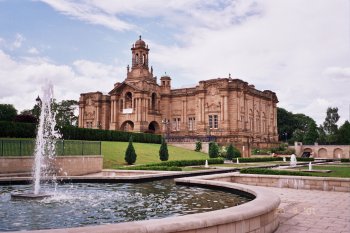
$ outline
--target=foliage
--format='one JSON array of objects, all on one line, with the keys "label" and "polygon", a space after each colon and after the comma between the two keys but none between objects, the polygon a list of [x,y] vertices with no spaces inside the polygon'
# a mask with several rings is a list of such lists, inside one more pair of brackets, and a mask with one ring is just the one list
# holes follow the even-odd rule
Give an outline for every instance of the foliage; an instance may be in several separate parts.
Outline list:
[{"label": "foliage", "polygon": [[16,122],[31,123],[37,123],[38,119],[34,116],[30,114],[24,114],[20,113],[22,114],[17,115],[14,120]]},{"label": "foliage", "polygon": [[132,136],[130,136],[129,142],[125,155],[125,161],[130,165],[136,162],[137,155],[136,154],[135,150],[132,143],[133,141]]},{"label": "foliage", "polygon": [[[248,158],[240,158],[240,160],[239,160],[241,163],[260,162],[279,161],[283,161],[283,157],[250,157]],[[299,162],[314,161],[314,158],[305,158],[297,157],[297,161]],[[286,161],[290,161],[290,158],[288,157],[286,157]]]},{"label": "foliage", "polygon": [[54,100],[52,107],[52,108],[55,113],[56,119],[56,123],[58,127],[75,126],[77,126],[78,120],[78,116],[75,115],[75,111],[78,107],[78,102],[75,100],[63,100],[57,104]]},{"label": "foliage", "polygon": [[313,144],[318,138],[317,126],[315,121],[310,117],[303,114],[294,114],[282,108],[277,108],[277,119],[279,138],[280,141],[299,141],[304,143],[302,144]]},{"label": "foliage", "polygon": [[312,174],[304,172],[294,171],[281,170],[277,170],[262,168],[245,168],[240,170],[240,173],[247,174],[258,174],[277,175],[283,175],[300,176],[312,176]]},{"label": "foliage", "polygon": [[271,149],[264,149],[254,148],[253,150],[252,148],[252,152],[251,150],[252,155],[270,155],[271,153]]},{"label": "foliage", "polygon": [[350,125],[349,121],[345,121],[343,125],[339,128],[337,135],[337,143],[345,145],[350,145]]},{"label": "foliage", "polygon": [[119,169],[130,170],[148,170],[165,171],[182,171],[182,168],[173,166],[145,166],[139,165],[141,166],[134,166],[122,168]]},{"label": "foliage", "polygon": [[17,114],[17,111],[12,104],[0,104],[0,121],[13,121],[15,118]]},{"label": "foliage", "polygon": [[136,142],[150,143],[154,143],[161,144],[161,136],[159,135],[142,133],[138,133],[119,131],[106,130],[94,129],[83,128],[71,127],[61,127],[60,131],[64,139],[82,140],[103,141],[122,141],[127,142],[132,135],[133,141]]},{"label": "foliage", "polygon": [[209,145],[209,157],[212,158],[217,158],[219,155],[219,147],[217,143],[215,142],[210,142]]},{"label": "foliage", "polygon": [[350,159],[343,158],[342,157],[340,161],[345,163],[350,162]]},{"label": "foliage", "polygon": [[22,138],[35,138],[36,134],[36,125],[31,123],[12,122],[4,121],[0,121],[0,137]]},{"label": "foliage", "polygon": [[338,121],[340,117],[338,113],[338,109],[337,107],[333,108],[332,107],[328,107],[325,120],[322,126],[322,128],[324,131],[326,136],[326,140],[328,144],[332,144],[336,143],[336,137],[338,129],[337,122]]},{"label": "foliage", "polygon": [[232,144],[230,144],[227,149],[227,157],[226,155],[227,160],[232,160],[234,157],[234,149]]},{"label": "foliage", "polygon": [[200,152],[202,148],[202,144],[201,141],[196,141],[195,147],[195,151],[199,152],[199,150]]},{"label": "foliage", "polygon": [[[140,165],[140,166],[145,167],[151,167],[155,166],[156,167],[160,166],[175,167],[193,166],[204,165],[206,160],[201,159],[199,160],[179,160],[169,161],[158,163],[151,163],[143,165]],[[224,162],[224,160],[220,158],[216,158],[214,159],[208,159],[208,164],[223,164]],[[134,166],[134,167],[138,167],[138,166]]]},{"label": "foliage", "polygon": [[163,138],[162,141],[159,152],[159,156],[161,161],[167,161],[169,157],[168,148],[167,149],[167,144]]}]

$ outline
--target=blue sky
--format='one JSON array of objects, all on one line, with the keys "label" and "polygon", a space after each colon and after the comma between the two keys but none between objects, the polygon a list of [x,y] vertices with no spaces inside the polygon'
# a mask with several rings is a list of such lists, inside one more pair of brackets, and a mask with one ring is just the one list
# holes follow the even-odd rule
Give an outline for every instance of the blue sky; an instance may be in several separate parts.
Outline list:
[{"label": "blue sky", "polygon": [[130,48],[140,34],[150,47],[150,62],[154,69],[154,74],[159,77],[166,72],[172,77],[172,84],[174,88],[194,86],[201,80],[229,76],[241,79],[255,85],[258,90],[269,89],[276,92],[280,101],[279,106],[295,113],[303,113],[312,117],[320,124],[324,120],[327,107],[338,106],[342,121],[349,118],[350,86],[350,5],[348,0],[169,0],[121,0],[117,1],[113,0],[0,0],[0,103],[11,103],[19,110],[31,108],[36,97],[41,91],[42,80],[49,79],[55,86],[55,95],[58,100],[67,99],[78,99],[81,92],[100,91],[106,93],[112,89],[114,83],[122,81],[125,77],[126,67],[131,61]]}]

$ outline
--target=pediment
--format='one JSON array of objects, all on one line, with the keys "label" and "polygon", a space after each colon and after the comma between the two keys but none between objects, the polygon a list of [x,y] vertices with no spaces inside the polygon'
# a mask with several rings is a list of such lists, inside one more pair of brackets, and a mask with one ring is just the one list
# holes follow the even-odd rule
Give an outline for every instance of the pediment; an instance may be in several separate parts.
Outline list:
[{"label": "pediment", "polygon": [[120,84],[115,86],[108,94],[112,94],[121,93],[124,89],[128,87],[132,89],[133,90],[137,91],[141,91],[141,89],[135,85],[134,85],[131,83],[125,82],[125,81],[121,83]]}]

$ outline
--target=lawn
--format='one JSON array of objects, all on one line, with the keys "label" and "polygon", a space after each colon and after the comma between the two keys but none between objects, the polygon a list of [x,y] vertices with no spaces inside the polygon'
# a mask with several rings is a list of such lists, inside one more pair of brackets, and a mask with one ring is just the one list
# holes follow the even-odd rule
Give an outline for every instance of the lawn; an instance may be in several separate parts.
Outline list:
[{"label": "lawn", "polygon": [[[105,169],[112,168],[116,168],[126,164],[124,158],[126,149],[128,145],[128,142],[111,142],[104,141],[102,144],[102,153],[104,158],[104,162],[103,166]],[[160,144],[137,143],[133,143],[137,156],[136,164],[144,164],[154,162],[160,162],[159,155]],[[168,145],[169,156],[169,160],[182,160],[203,159],[207,159],[209,158],[208,154],[185,149]]]},{"label": "lawn", "polygon": [[[342,166],[326,165],[323,165],[319,166],[312,166],[312,169],[319,170],[330,170],[333,172],[327,173],[313,173],[312,172],[313,176],[332,177],[337,177],[350,178],[350,166]],[[297,169],[300,170],[305,170],[309,168],[307,167],[301,167]]]}]

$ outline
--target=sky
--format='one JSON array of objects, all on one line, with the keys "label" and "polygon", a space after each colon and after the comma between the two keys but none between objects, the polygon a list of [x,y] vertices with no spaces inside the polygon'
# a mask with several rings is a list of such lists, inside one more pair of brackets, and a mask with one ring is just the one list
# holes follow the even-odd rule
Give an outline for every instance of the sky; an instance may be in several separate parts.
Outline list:
[{"label": "sky", "polygon": [[275,91],[279,100],[278,106],[294,113],[302,113],[314,118],[319,125],[325,120],[327,107],[338,107],[340,116],[339,124],[350,119],[350,0],[169,0],[0,0],[0,103],[13,104],[18,111],[32,108],[45,80],[49,80],[54,86],[57,101],[72,99],[78,100],[81,93],[98,91],[108,93],[116,82],[122,82],[126,76],[126,66],[131,63],[131,47],[141,34],[150,49],[149,59],[155,74],[159,78],[166,73],[172,77],[172,88],[178,88],[196,86],[200,80],[231,77],[241,79],[253,85],[259,90],[270,90]]}]

